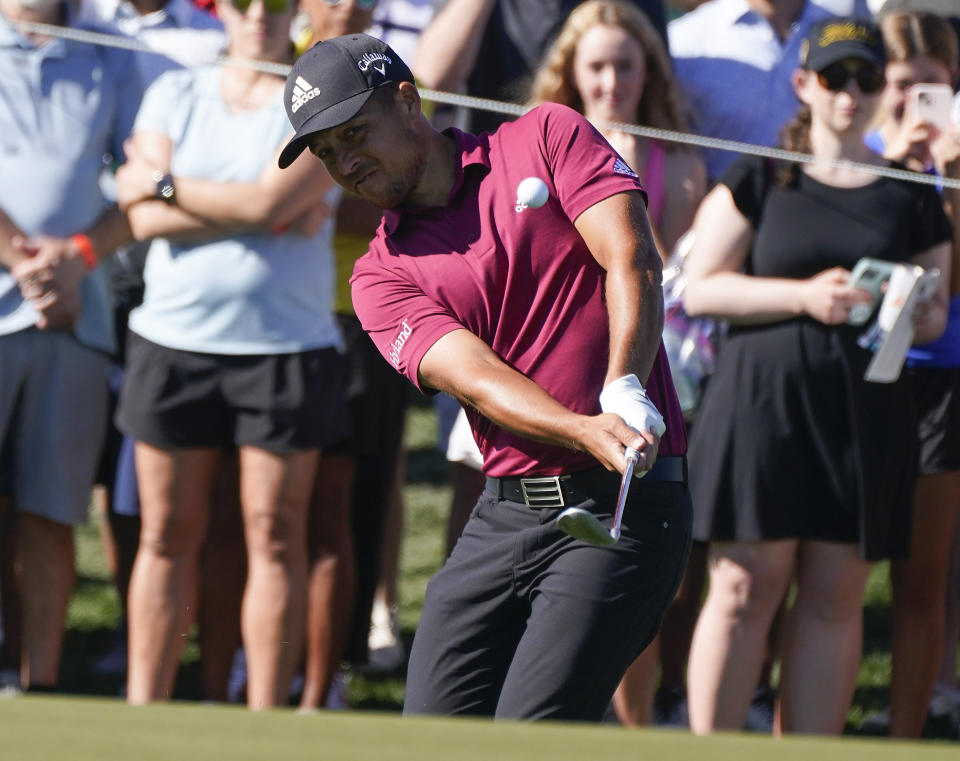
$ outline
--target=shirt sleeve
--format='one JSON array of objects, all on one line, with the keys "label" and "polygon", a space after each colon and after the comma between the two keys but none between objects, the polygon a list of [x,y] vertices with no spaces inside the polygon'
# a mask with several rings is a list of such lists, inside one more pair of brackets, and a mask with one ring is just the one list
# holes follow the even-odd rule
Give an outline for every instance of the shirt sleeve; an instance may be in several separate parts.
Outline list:
[{"label": "shirt sleeve", "polygon": [[190,72],[186,70],[171,70],[161,75],[147,88],[139,108],[134,126],[134,132],[155,132],[173,137],[170,124],[174,104],[181,102],[187,97],[186,91],[189,87]]},{"label": "shirt sleeve", "polygon": [[550,168],[557,195],[569,220],[576,220],[587,208],[617,193],[632,191],[642,192],[646,204],[646,194],[638,176],[616,152],[597,130],[581,115],[572,109],[555,104],[546,104],[538,108],[538,120],[545,157]]},{"label": "shirt sleeve", "polygon": [[911,254],[920,254],[941,243],[953,240],[953,231],[951,223],[944,210],[941,196],[933,186],[923,185],[917,187],[916,213],[911,218],[913,229],[910,236],[910,242],[912,246]]},{"label": "shirt sleeve", "polygon": [[754,229],[758,227],[767,191],[768,180],[772,171],[767,158],[745,155],[736,160],[723,174],[719,181],[731,191],[736,208],[749,220]]},{"label": "shirt sleeve", "polygon": [[433,393],[433,389],[426,388],[420,383],[418,375],[419,364],[426,353],[441,337],[464,326],[447,310],[426,295],[420,287],[382,263],[377,257],[384,244],[378,237],[371,245],[371,251],[356,263],[350,282],[354,308],[363,328],[373,341],[378,350],[391,366],[404,375],[423,393]]}]

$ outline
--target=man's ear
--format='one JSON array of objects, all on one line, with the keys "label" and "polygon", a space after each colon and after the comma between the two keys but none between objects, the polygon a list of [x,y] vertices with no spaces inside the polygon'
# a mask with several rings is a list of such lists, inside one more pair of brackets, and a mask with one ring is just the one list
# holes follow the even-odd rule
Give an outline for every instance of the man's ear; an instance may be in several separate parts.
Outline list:
[{"label": "man's ear", "polygon": [[395,97],[395,101],[397,105],[403,112],[411,118],[419,118],[422,110],[422,102],[418,90],[414,84],[409,82],[404,81],[399,83]]}]

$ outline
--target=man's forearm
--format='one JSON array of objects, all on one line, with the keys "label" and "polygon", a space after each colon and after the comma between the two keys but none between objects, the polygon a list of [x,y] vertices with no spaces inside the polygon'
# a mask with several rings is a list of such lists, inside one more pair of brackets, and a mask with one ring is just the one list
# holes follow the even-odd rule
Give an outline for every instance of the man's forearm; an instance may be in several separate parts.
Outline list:
[{"label": "man's forearm", "polygon": [[[645,384],[651,371],[659,348],[663,326],[663,302],[659,267],[644,266],[638,262],[635,266],[610,269],[607,273],[605,293],[610,327],[610,352],[605,383],[627,374],[634,373]],[[653,257],[659,258],[654,250]]]}]

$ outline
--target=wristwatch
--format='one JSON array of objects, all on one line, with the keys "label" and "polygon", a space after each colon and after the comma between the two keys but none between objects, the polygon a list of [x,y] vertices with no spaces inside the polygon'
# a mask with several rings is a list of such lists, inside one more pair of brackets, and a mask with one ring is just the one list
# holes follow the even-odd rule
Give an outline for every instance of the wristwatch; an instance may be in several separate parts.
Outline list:
[{"label": "wristwatch", "polygon": [[152,177],[156,184],[155,195],[156,198],[170,204],[175,203],[175,188],[172,175],[169,173],[165,173],[157,170],[153,172]]}]

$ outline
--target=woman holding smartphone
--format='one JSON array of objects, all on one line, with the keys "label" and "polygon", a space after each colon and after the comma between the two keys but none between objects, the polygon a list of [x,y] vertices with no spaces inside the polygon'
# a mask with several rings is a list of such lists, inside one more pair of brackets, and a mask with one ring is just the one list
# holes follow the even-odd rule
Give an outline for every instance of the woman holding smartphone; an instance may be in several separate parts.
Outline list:
[{"label": "woman holding smartphone", "polygon": [[[838,164],[844,160],[883,166],[888,162],[865,146],[862,137],[878,106],[884,79],[884,52],[878,29],[868,22],[832,18],[813,25],[804,43],[801,67],[792,74],[801,109],[784,132],[784,147],[812,153],[820,163],[780,168],[763,159],[744,157],[732,166],[703,202],[694,224],[695,244],[688,258],[687,312],[730,322],[693,433],[690,456],[695,539],[710,542],[710,590],[696,628],[691,651],[688,684],[691,727],[695,733],[742,728],[759,674],[769,627],[792,581],[797,583],[797,597],[785,623],[778,702],[779,732],[840,734],[854,690],[862,639],[862,596],[873,559],[904,556],[914,478],[915,428],[908,377],[887,385],[862,380],[872,354],[856,342],[864,328],[847,325],[852,308],[870,296],[849,284],[850,271],[862,257],[948,269],[950,228],[934,188],[879,177]],[[947,316],[945,284],[916,322],[920,342],[939,336]]]},{"label": "woman holding smartphone", "polygon": [[[924,730],[944,643],[947,580],[951,550],[960,514],[960,244],[955,236],[949,278],[949,318],[943,335],[934,342],[917,346],[907,356],[917,410],[920,445],[919,474],[915,488],[910,555],[891,564],[894,615],[889,731],[894,737],[919,737]],[[926,115],[919,98],[933,86],[951,90],[958,77],[958,42],[950,23],[931,13],[899,12],[887,14],[879,21],[887,52],[886,85],[881,99],[885,118],[877,132],[868,135],[867,144],[888,157],[923,171],[955,179],[960,178],[960,125],[935,125],[936,114]],[[960,190],[945,188],[941,198],[957,232],[960,228]],[[883,717],[870,717],[876,724]]]}]

